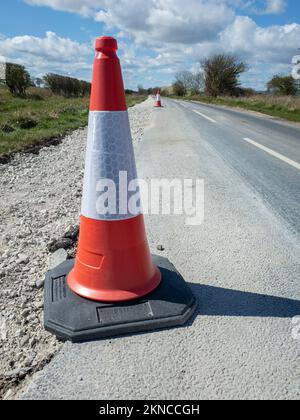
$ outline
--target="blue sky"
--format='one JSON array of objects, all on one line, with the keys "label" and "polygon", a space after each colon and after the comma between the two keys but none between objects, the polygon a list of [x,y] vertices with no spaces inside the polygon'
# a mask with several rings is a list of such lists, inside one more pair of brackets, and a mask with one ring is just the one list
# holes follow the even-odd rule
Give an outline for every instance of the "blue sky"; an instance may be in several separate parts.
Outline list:
[{"label": "blue sky", "polygon": [[1,5],[0,22],[0,59],[24,64],[34,76],[41,76],[50,71],[90,80],[93,57],[93,44],[96,37],[102,35],[114,35],[119,41],[119,53],[122,63],[125,83],[128,88],[135,88],[140,84],[146,87],[171,84],[177,71],[185,69],[195,71],[199,69],[199,62],[208,56],[221,52],[234,54],[245,60],[250,66],[249,72],[242,77],[243,85],[259,89],[263,89],[267,80],[275,73],[289,73],[291,69],[291,60],[300,46],[300,0],[121,0],[4,0]]}]

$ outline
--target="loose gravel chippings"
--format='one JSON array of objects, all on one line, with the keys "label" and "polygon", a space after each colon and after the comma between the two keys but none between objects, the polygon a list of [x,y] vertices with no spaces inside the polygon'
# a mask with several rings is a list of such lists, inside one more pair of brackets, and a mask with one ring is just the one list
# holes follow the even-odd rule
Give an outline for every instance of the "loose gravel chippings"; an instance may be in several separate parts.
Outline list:
[{"label": "loose gravel chippings", "polygon": [[[10,399],[26,377],[39,370],[49,362],[62,345],[55,337],[45,331],[43,327],[43,289],[44,279],[54,252],[59,248],[65,248],[70,257],[74,252],[74,245],[79,218],[81,201],[87,131],[86,127],[66,136],[59,145],[41,149],[38,155],[28,154],[17,154],[7,165],[0,165],[0,192],[1,196],[0,209],[1,216],[0,237],[0,329],[0,398]],[[129,109],[129,113],[134,143],[140,141],[145,127],[148,123],[152,109],[152,101],[150,99],[141,104]]]}]

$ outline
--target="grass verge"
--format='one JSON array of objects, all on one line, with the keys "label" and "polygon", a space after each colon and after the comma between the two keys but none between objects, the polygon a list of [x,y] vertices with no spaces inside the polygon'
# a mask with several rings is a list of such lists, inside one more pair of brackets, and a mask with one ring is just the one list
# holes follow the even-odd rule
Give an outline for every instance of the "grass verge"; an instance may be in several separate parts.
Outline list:
[{"label": "grass verge", "polygon": [[[67,133],[87,125],[88,119],[89,98],[74,98],[68,99],[60,96],[52,95],[48,90],[34,88],[30,90],[26,99],[18,98],[12,96],[6,87],[0,85],[0,163],[5,161],[15,153],[21,151],[48,144],[53,144]],[[126,96],[128,107],[132,106],[145,100],[147,96],[130,95]]]},{"label": "grass verge", "polygon": [[251,97],[241,98],[222,97],[214,98],[200,95],[196,95],[180,99],[194,100],[205,103],[219,105],[241,108],[248,110],[254,111],[296,122],[300,122],[300,98],[297,97],[260,95],[256,95]]}]

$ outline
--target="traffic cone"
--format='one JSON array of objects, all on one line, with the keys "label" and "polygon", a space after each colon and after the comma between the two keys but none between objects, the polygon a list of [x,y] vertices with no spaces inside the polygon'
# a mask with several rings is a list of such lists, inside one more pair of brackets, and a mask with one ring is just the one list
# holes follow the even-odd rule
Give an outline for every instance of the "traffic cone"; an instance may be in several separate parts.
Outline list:
[{"label": "traffic cone", "polygon": [[161,93],[160,90],[158,90],[156,96],[155,107],[160,107],[158,108],[162,107],[161,97]]},{"label": "traffic cone", "polygon": [[152,261],[144,227],[144,219],[142,214],[129,214],[99,215],[96,210],[99,194],[96,193],[98,180],[103,179],[112,180],[117,187],[117,195],[123,194],[127,196],[128,185],[124,186],[127,191],[120,191],[119,176],[121,171],[125,172],[129,182],[137,179],[136,167],[124,90],[120,64],[116,54],[117,48],[117,43],[114,39],[105,37],[97,40],[96,46],[97,54],[94,66],[89,122],[89,129],[80,234],[78,252],[74,269],[68,277],[68,285],[75,293],[86,298],[99,301],[114,302],[126,301],[142,297],[157,288],[161,280],[161,274]]},{"label": "traffic cone", "polygon": [[194,313],[196,306],[195,299],[183,279],[167,259],[151,256],[146,236],[143,214],[130,212],[129,207],[117,212],[107,212],[98,204],[102,191],[98,184],[105,180],[112,182],[116,188],[117,196],[121,197],[123,185],[121,185],[119,175],[125,173],[127,178],[126,197],[128,192],[128,182],[137,179],[136,167],[120,64],[116,52],[118,48],[116,40],[110,37],[102,37],[97,39],[93,74],[85,171],[79,241],[76,259],[68,261],[47,273],[45,284],[45,328],[63,339],[69,339],[75,342],[118,335],[123,333],[134,332],[181,325]]}]

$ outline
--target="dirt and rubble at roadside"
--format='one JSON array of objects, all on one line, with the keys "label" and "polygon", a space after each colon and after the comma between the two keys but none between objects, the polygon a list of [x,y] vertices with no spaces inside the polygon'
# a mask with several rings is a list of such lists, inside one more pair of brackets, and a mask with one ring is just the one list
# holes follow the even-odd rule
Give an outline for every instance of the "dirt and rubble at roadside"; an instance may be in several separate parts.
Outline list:
[{"label": "dirt and rubble at roadside", "polygon": [[[43,289],[45,275],[48,269],[75,255],[79,231],[79,217],[81,201],[87,128],[76,131],[64,138],[61,143],[40,150],[39,154],[19,154],[6,164],[0,166],[0,192],[1,196],[0,209],[1,215],[0,238],[0,341],[0,399],[14,399],[17,392],[29,375],[39,371],[49,362],[62,346],[61,342],[43,329]],[[140,141],[152,113],[152,100],[150,99],[129,109],[129,113],[134,143]]]}]

